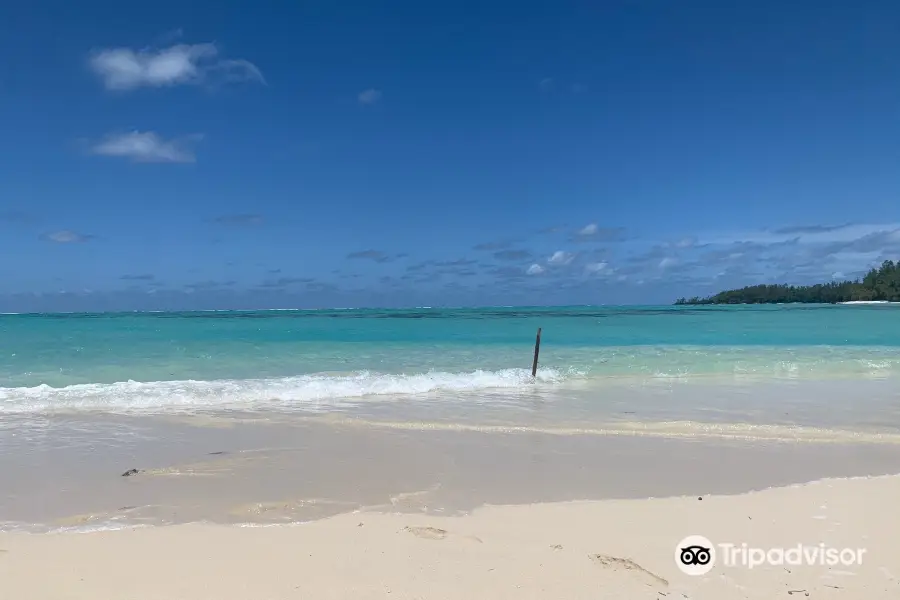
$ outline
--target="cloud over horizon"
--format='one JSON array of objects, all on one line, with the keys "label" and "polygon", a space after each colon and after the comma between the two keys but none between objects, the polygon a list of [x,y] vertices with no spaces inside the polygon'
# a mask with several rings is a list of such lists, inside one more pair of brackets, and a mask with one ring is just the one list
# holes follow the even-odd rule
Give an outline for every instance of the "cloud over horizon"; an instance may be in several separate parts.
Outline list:
[{"label": "cloud over horizon", "polygon": [[[282,276],[281,270],[260,264],[258,277],[208,285],[202,282],[184,286],[186,293],[227,289],[240,293],[253,289],[294,295],[335,294],[347,299],[368,293],[379,299],[393,292],[417,297],[430,306],[452,296],[457,303],[490,295],[503,302],[567,300],[584,302],[647,297],[662,302],[682,296],[707,295],[721,290],[762,283],[808,284],[839,278],[855,278],[887,258],[900,259],[900,224],[839,225],[808,225],[763,229],[736,234],[685,232],[659,239],[632,237],[620,244],[557,249],[559,241],[540,234],[518,238],[515,245],[503,241],[476,245],[488,252],[475,259],[464,256],[468,245],[456,249],[460,254],[447,256],[450,247],[435,255],[423,248],[413,253],[411,264],[395,266],[400,254],[376,249],[359,250],[334,256],[371,264],[344,275],[340,269],[317,272],[312,265],[308,277]],[[129,289],[159,294],[156,275],[138,273],[114,276],[119,282],[134,284]],[[235,228],[262,224],[262,215],[249,213],[217,216],[209,222]],[[66,229],[41,235],[45,241],[61,244],[85,242],[95,237]],[[601,227],[573,230],[588,236],[597,235]]]}]

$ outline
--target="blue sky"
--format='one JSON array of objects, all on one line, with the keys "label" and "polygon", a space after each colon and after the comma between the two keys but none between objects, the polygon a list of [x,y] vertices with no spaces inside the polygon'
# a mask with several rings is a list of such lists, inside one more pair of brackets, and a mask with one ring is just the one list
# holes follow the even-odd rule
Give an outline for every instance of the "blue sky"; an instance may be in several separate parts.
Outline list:
[{"label": "blue sky", "polygon": [[900,258],[900,7],[893,3],[658,1],[508,3],[348,2],[52,2],[36,0],[0,6],[0,254],[0,311],[505,304],[656,303],[762,281],[800,283],[855,276],[886,258]]}]

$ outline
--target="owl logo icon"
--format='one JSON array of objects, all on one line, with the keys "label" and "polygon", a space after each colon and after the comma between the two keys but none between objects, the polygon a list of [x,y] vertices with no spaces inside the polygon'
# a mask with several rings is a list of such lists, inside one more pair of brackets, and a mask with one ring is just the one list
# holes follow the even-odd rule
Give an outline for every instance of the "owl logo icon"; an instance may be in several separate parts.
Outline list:
[{"label": "owl logo icon", "polygon": [[715,566],[715,547],[710,540],[702,536],[693,535],[685,538],[678,543],[675,548],[675,563],[683,573],[694,576],[705,575]]}]

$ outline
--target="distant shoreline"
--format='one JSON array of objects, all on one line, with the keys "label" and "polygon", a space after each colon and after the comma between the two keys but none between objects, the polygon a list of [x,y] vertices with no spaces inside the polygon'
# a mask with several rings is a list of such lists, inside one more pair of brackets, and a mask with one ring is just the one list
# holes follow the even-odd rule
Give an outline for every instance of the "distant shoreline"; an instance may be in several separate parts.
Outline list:
[{"label": "distant shoreline", "polygon": [[802,303],[841,304],[886,304],[900,302],[900,262],[885,260],[880,267],[871,269],[863,278],[852,281],[834,281],[811,285],[763,284],[728,290],[703,298],[695,296],[689,299],[682,297],[675,301],[675,305],[734,304],[779,304]]}]

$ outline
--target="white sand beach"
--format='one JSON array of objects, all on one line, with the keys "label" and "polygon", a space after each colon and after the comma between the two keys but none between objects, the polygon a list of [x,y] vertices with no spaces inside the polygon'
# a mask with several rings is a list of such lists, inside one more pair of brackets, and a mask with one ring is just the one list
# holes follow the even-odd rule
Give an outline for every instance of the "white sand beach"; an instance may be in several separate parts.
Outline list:
[{"label": "white sand beach", "polygon": [[[900,597],[900,520],[895,516],[900,497],[900,475],[870,478],[833,479],[739,495],[485,507],[459,517],[359,512],[293,526],[251,527],[197,524],[88,533],[0,533],[0,598],[20,600],[56,599],[128,600],[365,599],[585,599],[620,598],[630,600],[667,598],[712,599],[834,598],[867,600]],[[797,547],[865,549],[862,564],[727,566],[720,548],[713,570],[702,576],[684,575],[675,564],[675,546],[688,535],[702,535],[713,541],[766,549]]]}]

